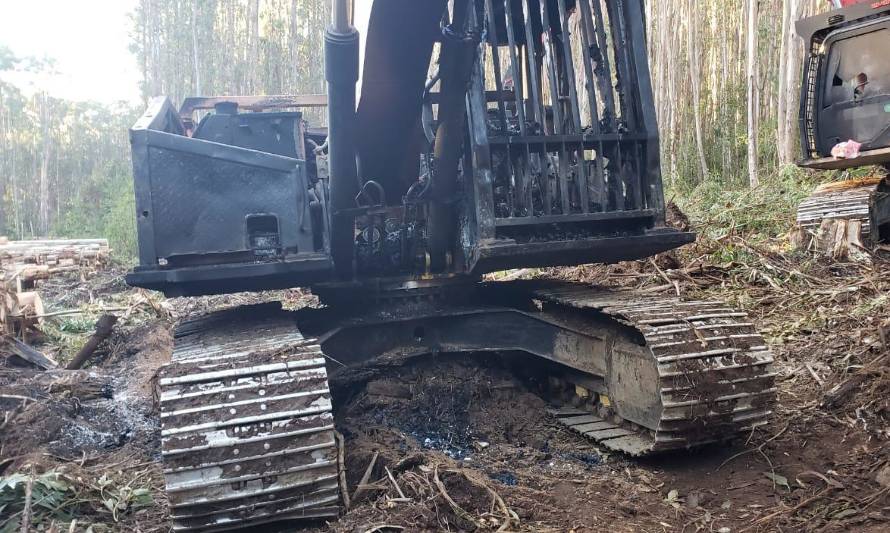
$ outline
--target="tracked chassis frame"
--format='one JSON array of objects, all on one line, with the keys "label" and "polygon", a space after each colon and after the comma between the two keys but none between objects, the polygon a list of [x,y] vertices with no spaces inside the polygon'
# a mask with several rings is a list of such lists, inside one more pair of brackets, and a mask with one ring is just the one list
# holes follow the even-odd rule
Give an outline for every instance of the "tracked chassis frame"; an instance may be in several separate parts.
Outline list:
[{"label": "tracked chassis frame", "polygon": [[328,379],[355,379],[424,354],[481,352],[532,355],[548,368],[546,394],[558,422],[608,448],[637,456],[724,441],[766,423],[775,394],[772,355],[746,315],[713,301],[692,301],[556,282],[515,282],[449,287],[447,291],[420,289],[400,291],[385,299],[370,298],[359,305],[300,310],[291,314],[267,305],[223,312],[182,325],[177,332],[173,360],[160,374],[164,466],[176,530],[212,531],[239,528],[269,521],[337,516],[339,508],[337,452]]}]

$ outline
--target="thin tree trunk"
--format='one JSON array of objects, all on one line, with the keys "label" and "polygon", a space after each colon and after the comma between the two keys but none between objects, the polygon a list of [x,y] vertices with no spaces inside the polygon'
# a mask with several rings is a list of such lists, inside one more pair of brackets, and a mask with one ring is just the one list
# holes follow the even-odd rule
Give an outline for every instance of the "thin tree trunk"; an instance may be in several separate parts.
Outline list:
[{"label": "thin tree trunk", "polygon": [[695,0],[690,0],[688,4],[689,26],[687,33],[687,56],[689,64],[689,71],[692,88],[692,102],[695,136],[702,181],[708,178],[708,169],[704,148],[700,110],[700,103],[701,69],[698,48],[698,29],[695,10]]},{"label": "thin tree trunk", "polygon": [[201,73],[199,57],[198,38],[197,34],[198,16],[198,2],[193,0],[191,13],[192,15],[191,25],[192,41],[193,54],[194,74],[194,80],[195,84],[194,89],[196,97],[202,95],[201,78]]},{"label": "thin tree trunk", "polygon": [[[786,115],[783,123],[779,127],[783,130],[782,148],[787,157],[789,162],[793,162],[798,153],[797,116],[798,112],[800,89],[799,84],[801,80],[804,49],[804,42],[790,29],[785,52],[787,56],[785,72],[780,74],[786,78],[786,91],[782,96],[785,100],[785,107]],[[790,16],[792,27],[795,21],[803,17],[806,11],[806,0],[790,0],[792,4]]]},{"label": "thin tree trunk", "polygon": [[48,173],[50,158],[50,134],[49,121],[48,98],[45,92],[41,95],[41,109],[40,113],[42,145],[40,170],[39,177],[39,186],[38,229],[42,235],[47,235],[49,228],[49,215],[50,211],[49,192],[49,177]]},{"label": "thin tree trunk", "polygon": [[249,94],[258,94],[258,75],[259,53],[259,0],[250,0],[248,13],[249,41],[249,54],[247,59],[248,67],[248,88]]},{"label": "thin tree trunk", "polygon": [[758,39],[758,0],[748,0],[747,66],[748,108],[747,112],[748,144],[748,167],[749,183],[752,188],[759,186],[758,165],[758,134],[757,130],[758,106],[758,63],[757,59]]},{"label": "thin tree trunk", "polygon": [[0,85],[0,153],[4,154],[4,158],[0,158],[0,172],[4,173],[0,181],[0,233],[5,234],[7,223],[7,215],[6,204],[8,180],[10,179],[9,170],[7,166],[7,159],[9,152],[7,140],[8,122],[8,116],[5,110],[4,86]]},{"label": "thin tree trunk", "polygon": [[787,102],[786,93],[789,89],[788,84],[789,79],[787,75],[788,67],[788,58],[790,47],[793,43],[788,34],[794,35],[791,26],[792,0],[783,0],[783,11],[780,46],[778,98],[777,111],[777,136],[778,158],[780,166],[791,163],[791,156],[787,153],[785,139],[788,133],[786,129],[787,111]]},{"label": "thin tree trunk", "polygon": [[287,70],[288,90],[295,93],[298,92],[298,84],[299,78],[293,74],[297,71],[300,61],[300,41],[298,21],[298,9],[297,0],[291,0],[289,15],[289,36],[288,41],[290,49],[290,63]]}]

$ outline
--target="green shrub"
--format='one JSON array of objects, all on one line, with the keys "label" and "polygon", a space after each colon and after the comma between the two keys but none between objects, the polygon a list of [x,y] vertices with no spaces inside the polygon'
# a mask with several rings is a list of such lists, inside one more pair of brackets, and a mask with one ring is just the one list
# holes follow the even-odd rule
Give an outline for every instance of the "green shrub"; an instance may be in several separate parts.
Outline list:
[{"label": "green shrub", "polygon": [[90,194],[84,194],[81,198],[73,199],[68,206],[61,219],[54,227],[53,234],[61,237],[74,238],[108,238],[114,260],[126,264],[132,263],[136,259],[137,249],[135,203],[132,179],[130,175],[122,173],[109,176],[103,176],[99,178],[103,184]]},{"label": "green shrub", "polygon": [[797,207],[802,200],[810,195],[815,187],[826,175],[806,172],[790,166],[768,175],[762,176],[760,185],[753,189],[745,185],[725,185],[724,181],[715,177],[697,185],[687,185],[674,181],[665,193],[667,197],[674,200],[693,222],[698,231],[712,238],[718,238],[730,232],[742,233],[756,239],[775,238],[788,232],[794,224]]}]

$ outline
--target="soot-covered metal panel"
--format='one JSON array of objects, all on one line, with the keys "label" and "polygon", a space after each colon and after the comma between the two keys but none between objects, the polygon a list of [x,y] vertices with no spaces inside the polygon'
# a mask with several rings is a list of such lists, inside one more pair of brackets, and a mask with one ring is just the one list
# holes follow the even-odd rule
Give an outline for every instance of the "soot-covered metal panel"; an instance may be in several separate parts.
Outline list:
[{"label": "soot-covered metal panel", "polygon": [[156,256],[168,259],[178,256],[217,253],[250,252],[257,246],[250,240],[248,222],[251,217],[273,217],[277,224],[279,247],[284,254],[313,250],[307,210],[307,185],[302,161],[215,143],[157,132],[149,132],[149,171],[151,176]]}]

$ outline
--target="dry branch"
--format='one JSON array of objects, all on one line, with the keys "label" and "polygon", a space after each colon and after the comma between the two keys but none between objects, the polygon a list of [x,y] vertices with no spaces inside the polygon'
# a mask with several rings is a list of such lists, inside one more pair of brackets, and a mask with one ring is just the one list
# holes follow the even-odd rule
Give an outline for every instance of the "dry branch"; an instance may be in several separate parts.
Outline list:
[{"label": "dry branch", "polygon": [[370,462],[363,475],[351,498],[351,502],[355,502],[357,503],[367,490],[367,485],[377,461],[380,452],[374,452]]},{"label": "dry branch", "polygon": [[45,370],[53,369],[59,366],[56,361],[35,349],[11,337],[4,337],[7,345],[14,355]]},{"label": "dry branch", "polygon": [[341,496],[343,500],[344,506],[347,511],[351,508],[351,501],[348,493],[348,489],[346,481],[346,471],[344,454],[345,446],[344,436],[339,432],[335,432],[338,448],[338,460],[339,480],[341,492]]},{"label": "dry branch", "polygon": [[22,512],[21,527],[21,533],[29,533],[31,530],[32,504],[32,498],[34,477],[32,471],[32,475],[29,475],[25,488],[25,495],[24,508]]},{"label": "dry branch", "polygon": [[105,314],[101,316],[97,322],[95,332],[72,360],[67,367],[68,370],[76,370],[82,367],[85,362],[90,358],[102,341],[109,337],[117,320],[117,316]]}]

